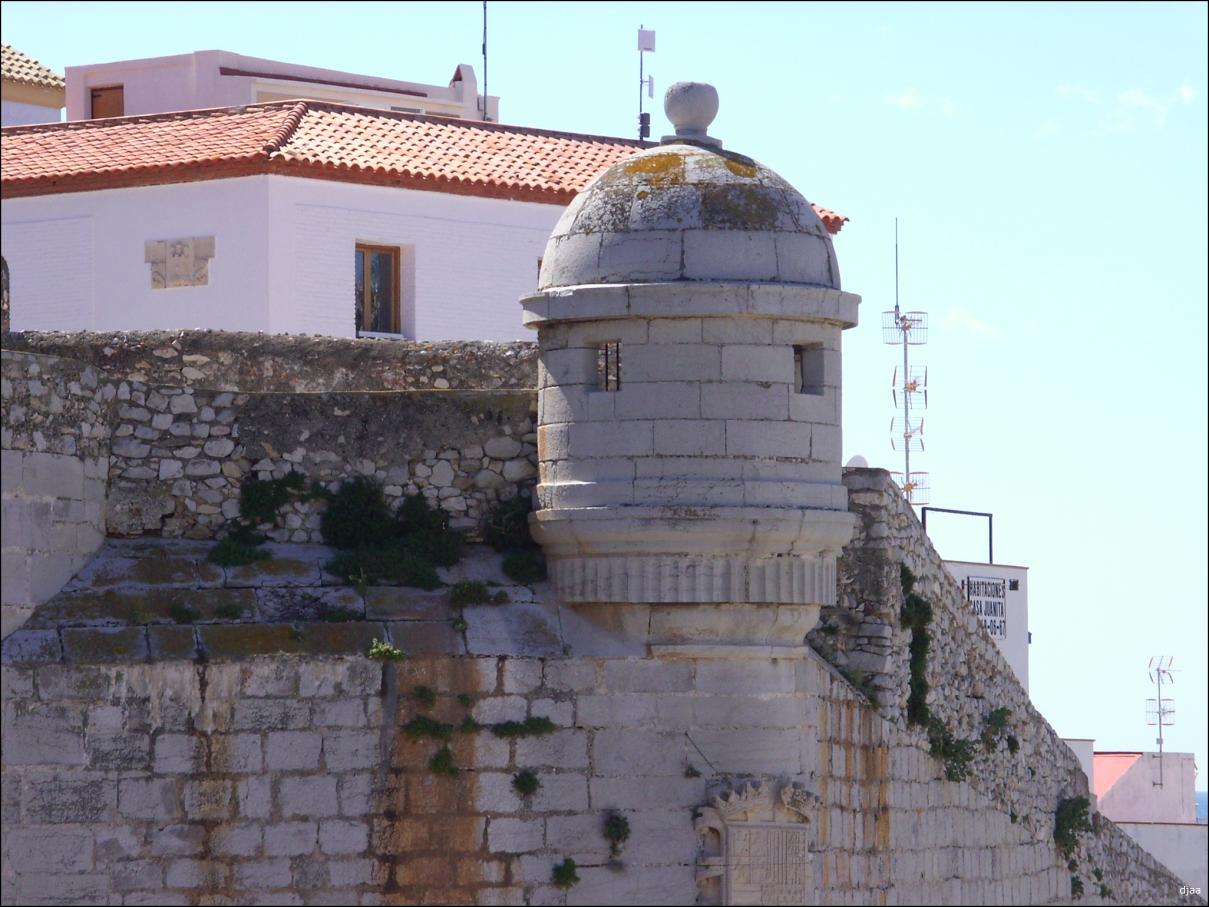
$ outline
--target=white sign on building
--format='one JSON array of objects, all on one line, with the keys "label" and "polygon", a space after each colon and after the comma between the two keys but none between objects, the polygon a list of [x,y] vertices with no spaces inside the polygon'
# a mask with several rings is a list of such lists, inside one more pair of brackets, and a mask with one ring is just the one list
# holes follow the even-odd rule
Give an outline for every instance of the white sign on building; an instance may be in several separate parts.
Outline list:
[{"label": "white sign on building", "polygon": [[961,587],[972,611],[998,646],[1024,688],[1028,689],[1029,632],[1028,625],[1027,567],[960,561],[945,561],[945,566]]}]

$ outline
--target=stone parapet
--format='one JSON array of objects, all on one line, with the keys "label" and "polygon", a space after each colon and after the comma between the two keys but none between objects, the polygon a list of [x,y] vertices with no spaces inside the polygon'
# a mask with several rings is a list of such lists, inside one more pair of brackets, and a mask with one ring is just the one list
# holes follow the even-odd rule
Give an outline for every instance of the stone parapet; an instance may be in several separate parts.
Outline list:
[{"label": "stone parapet", "polygon": [[4,349],[78,360],[115,379],[179,387],[192,386],[221,391],[296,393],[441,389],[524,389],[536,386],[536,345],[528,342],[500,343],[468,341],[430,342],[366,340],[312,336],[193,330],[187,331],[107,332],[17,332],[4,334]]}]

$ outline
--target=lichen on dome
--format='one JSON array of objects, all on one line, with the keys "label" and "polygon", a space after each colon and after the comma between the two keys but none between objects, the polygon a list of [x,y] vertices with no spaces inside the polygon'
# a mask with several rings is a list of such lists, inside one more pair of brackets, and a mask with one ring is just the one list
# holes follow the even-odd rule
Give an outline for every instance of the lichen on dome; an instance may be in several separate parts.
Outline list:
[{"label": "lichen on dome", "polygon": [[699,83],[678,83],[670,88],[664,104],[677,133],[609,167],[588,184],[565,210],[548,241],[539,278],[539,290],[582,285],[680,281],[805,284],[840,289],[839,271],[830,235],[813,207],[795,188],[775,172],[749,157],[727,150],[705,131],[717,110],[716,91]]}]

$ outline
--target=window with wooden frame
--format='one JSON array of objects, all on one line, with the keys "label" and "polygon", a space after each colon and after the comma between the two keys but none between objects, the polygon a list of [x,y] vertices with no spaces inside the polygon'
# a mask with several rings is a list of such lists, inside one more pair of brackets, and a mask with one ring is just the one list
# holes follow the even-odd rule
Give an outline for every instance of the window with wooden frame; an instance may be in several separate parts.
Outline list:
[{"label": "window with wooden frame", "polygon": [[400,301],[400,248],[357,243],[355,251],[355,316],[358,336],[377,334],[401,334]]},{"label": "window with wooden frame", "polygon": [[90,89],[90,104],[91,118],[103,118],[120,117],[124,115],[124,90],[122,85],[98,87]]}]

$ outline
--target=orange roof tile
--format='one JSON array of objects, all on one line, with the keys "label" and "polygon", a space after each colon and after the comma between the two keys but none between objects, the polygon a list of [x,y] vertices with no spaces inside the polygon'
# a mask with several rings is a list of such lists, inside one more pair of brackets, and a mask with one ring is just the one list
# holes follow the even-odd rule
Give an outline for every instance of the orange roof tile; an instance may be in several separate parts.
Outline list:
[{"label": "orange roof tile", "polygon": [[63,89],[65,85],[64,78],[32,58],[8,44],[2,44],[0,48],[0,75],[4,80],[50,88]]},{"label": "orange roof tile", "polygon": [[[400,113],[314,101],[288,101],[228,108],[3,129],[0,181],[5,198],[197,180],[266,173],[338,180],[565,205],[598,173],[642,146],[636,140],[584,135],[448,118]],[[837,233],[847,217],[816,206],[829,232]]]}]

